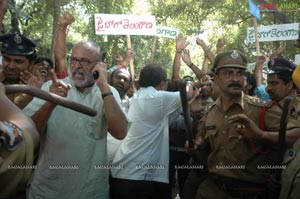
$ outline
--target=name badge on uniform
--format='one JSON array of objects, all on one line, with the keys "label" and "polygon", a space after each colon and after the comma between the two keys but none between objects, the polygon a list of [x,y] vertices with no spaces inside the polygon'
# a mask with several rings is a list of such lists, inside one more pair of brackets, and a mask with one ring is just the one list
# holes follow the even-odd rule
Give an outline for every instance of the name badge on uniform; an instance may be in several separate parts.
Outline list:
[{"label": "name badge on uniform", "polygon": [[209,125],[211,126],[206,126],[206,130],[215,130],[216,129],[216,125]]}]

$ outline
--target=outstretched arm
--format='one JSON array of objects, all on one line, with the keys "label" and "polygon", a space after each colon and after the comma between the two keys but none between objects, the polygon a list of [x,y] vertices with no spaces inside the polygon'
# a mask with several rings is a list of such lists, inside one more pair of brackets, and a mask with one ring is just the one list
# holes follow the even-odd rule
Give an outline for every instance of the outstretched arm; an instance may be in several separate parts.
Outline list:
[{"label": "outstretched arm", "polygon": [[217,47],[217,54],[219,54],[223,52],[223,49],[226,44],[226,43],[225,39],[221,38],[219,38],[217,42],[216,49]]},{"label": "outstretched arm", "polygon": [[194,64],[192,63],[189,50],[185,50],[187,49],[183,50],[182,57],[183,62],[194,72],[198,80],[200,80],[203,74],[200,68],[199,68]]},{"label": "outstretched arm", "polygon": [[257,59],[256,64],[254,70],[254,75],[256,79],[256,85],[258,86],[262,84],[263,82],[263,65],[266,60],[266,57],[264,56],[258,56]]},{"label": "outstretched arm", "polygon": [[179,76],[181,61],[181,56],[183,52],[183,51],[189,44],[190,43],[186,41],[186,37],[185,39],[182,35],[179,35],[176,39],[176,50],[173,63],[173,67],[172,74],[171,82],[174,86],[176,84],[179,79],[180,81],[180,76]]},{"label": "outstretched arm", "polygon": [[[52,112],[56,106],[57,105],[50,102],[46,102],[36,113],[31,116],[31,117],[34,122],[39,133],[42,134],[44,131],[48,120],[51,115]],[[50,86],[49,91],[60,96],[65,97],[67,96],[67,94],[71,87],[71,85],[65,83],[57,79],[57,77],[54,71],[52,69],[50,72],[52,81],[52,85]]]},{"label": "outstretched arm", "polygon": [[279,56],[285,49],[286,48],[286,44],[285,44],[281,46],[276,49],[270,56],[270,58],[275,58]]},{"label": "outstretched arm", "polygon": [[129,61],[134,60],[134,54],[133,50],[129,48],[129,49],[126,50],[125,54],[125,58],[122,62],[122,65],[125,69],[126,67],[126,66],[131,62]]},{"label": "outstretched arm", "polygon": [[66,12],[59,20],[59,24],[58,33],[56,38],[55,49],[55,71],[58,76],[58,78],[65,78],[63,77],[67,76],[67,69],[65,59],[66,61],[67,51],[67,46],[66,42],[67,32],[67,27],[73,23],[74,22],[74,18],[72,14],[70,12]]},{"label": "outstretched arm", "polygon": [[203,40],[199,38],[197,38],[196,43],[201,46],[207,56],[211,63],[215,62],[214,61],[214,57],[215,58],[213,54],[209,48]]}]

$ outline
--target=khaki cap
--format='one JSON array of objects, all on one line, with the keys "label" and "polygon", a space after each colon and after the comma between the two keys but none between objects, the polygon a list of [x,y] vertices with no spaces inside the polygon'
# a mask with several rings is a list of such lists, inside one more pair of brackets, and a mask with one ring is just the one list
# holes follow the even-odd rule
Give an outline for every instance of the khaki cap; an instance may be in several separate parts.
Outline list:
[{"label": "khaki cap", "polygon": [[245,55],[241,52],[237,50],[233,50],[225,52],[224,52],[217,55],[214,61],[213,67],[213,71],[215,72],[220,69],[225,68],[237,68],[246,69],[247,61],[247,59]]}]

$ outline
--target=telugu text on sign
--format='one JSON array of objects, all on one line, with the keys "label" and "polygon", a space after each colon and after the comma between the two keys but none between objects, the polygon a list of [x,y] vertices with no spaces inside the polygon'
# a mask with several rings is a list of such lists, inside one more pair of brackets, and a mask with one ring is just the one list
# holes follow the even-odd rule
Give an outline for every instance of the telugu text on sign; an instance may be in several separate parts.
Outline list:
[{"label": "telugu text on sign", "polygon": [[[290,40],[294,40],[298,39],[299,31],[299,24],[297,23],[292,23],[290,24],[286,24],[267,26],[262,26],[258,27],[258,37],[260,42],[269,41],[277,41]],[[248,42],[255,42],[254,28],[252,27],[250,28],[248,28],[247,37]]]},{"label": "telugu text on sign", "polygon": [[155,16],[141,15],[125,15],[103,14],[95,14],[95,30],[96,34],[103,35],[156,35],[156,23]]}]

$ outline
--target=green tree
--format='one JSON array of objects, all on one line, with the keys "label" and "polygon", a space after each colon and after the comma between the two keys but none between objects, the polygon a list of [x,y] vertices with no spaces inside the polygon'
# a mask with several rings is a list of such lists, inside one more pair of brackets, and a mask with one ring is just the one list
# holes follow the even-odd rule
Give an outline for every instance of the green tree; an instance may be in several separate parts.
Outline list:
[{"label": "green tree", "polygon": [[[126,36],[112,35],[105,36],[95,35],[94,24],[94,13],[122,14],[132,14],[135,6],[135,0],[79,0],[75,1],[69,0],[47,0],[43,1],[33,0],[9,0],[9,11],[6,15],[4,21],[4,31],[11,32],[19,31],[38,42],[39,50],[39,54],[52,57],[53,53],[54,38],[56,34],[58,17],[66,10],[71,11],[75,17],[75,23],[69,28],[68,37],[69,49],[73,43],[83,39],[97,41],[107,52],[108,56],[106,60],[109,66],[113,65],[112,58],[114,54],[124,54],[126,50]],[[222,0],[218,1],[204,0],[195,1],[191,0],[180,1],[176,0],[145,0],[144,3],[150,6],[150,14],[156,16],[157,24],[159,25],[179,28],[183,34],[191,38],[200,34],[200,36],[206,34],[206,42],[210,45],[213,52],[217,52],[215,45],[218,38],[222,37],[226,39],[228,43],[225,49],[237,48],[245,52],[251,63],[255,61],[255,44],[250,44],[245,41],[246,38],[247,28],[253,26],[247,0]],[[131,36],[132,47],[135,53],[135,59],[134,63],[136,74],[139,72],[140,68],[149,62],[154,37],[150,36]],[[157,38],[156,49],[154,56],[154,62],[160,62],[170,74],[172,66],[175,49],[175,41],[167,38]],[[261,12],[262,19],[258,21],[258,25],[268,25],[285,23],[290,22],[298,22],[300,17],[299,7],[296,11],[283,11]],[[260,42],[261,52],[268,53],[278,47],[283,43],[287,43],[287,47],[282,56],[293,60],[296,53],[300,53],[299,42],[293,41],[285,41],[283,42]],[[194,58],[197,65],[201,65],[203,60],[203,53],[200,46],[190,45],[191,50],[194,51]],[[186,73],[191,72],[185,67],[183,67],[182,75]],[[265,3],[265,0],[256,0],[256,4]],[[290,3],[299,3],[298,0],[289,0]],[[287,2],[282,0],[277,2],[281,3]]]}]

